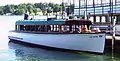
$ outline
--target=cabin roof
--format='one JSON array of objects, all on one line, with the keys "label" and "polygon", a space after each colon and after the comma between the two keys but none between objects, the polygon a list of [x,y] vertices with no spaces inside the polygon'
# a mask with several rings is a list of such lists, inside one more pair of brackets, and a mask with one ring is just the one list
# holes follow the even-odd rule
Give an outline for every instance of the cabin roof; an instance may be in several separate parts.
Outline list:
[{"label": "cabin roof", "polygon": [[64,24],[64,20],[49,20],[51,21],[43,20],[24,20],[20,21],[16,21],[16,25],[46,25],[59,24],[57,25],[61,24]]},{"label": "cabin roof", "polygon": [[54,20],[46,21],[48,20],[44,21],[46,20],[42,21],[38,20],[40,21],[30,20],[28,20],[16,21],[16,25],[54,25],[52,24],[56,25],[55,24],[59,25],[63,24],[70,25],[75,25],[73,24],[80,25],[91,25],[93,23],[91,21],[87,20],[65,20],[67,21],[60,19],[62,20]]}]

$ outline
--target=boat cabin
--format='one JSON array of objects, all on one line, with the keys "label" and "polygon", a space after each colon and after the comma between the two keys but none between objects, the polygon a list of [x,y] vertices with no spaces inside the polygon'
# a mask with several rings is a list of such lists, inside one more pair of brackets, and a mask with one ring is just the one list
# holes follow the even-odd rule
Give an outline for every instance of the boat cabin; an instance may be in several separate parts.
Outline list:
[{"label": "boat cabin", "polygon": [[76,20],[72,19],[68,20],[59,19],[55,20],[56,19],[51,19],[50,21],[50,18],[48,22],[48,20],[22,20],[16,21],[16,25],[15,29],[16,31],[29,32],[38,32],[45,33],[43,32],[47,33],[51,32],[64,33],[79,33],[90,32],[90,27],[92,24],[92,22],[88,20],[82,20],[84,19]]}]

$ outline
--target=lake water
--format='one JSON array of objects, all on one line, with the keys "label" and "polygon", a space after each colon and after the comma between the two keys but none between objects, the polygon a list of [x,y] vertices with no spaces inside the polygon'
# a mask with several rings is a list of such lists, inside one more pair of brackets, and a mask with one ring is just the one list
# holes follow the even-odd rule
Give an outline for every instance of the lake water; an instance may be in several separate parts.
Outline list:
[{"label": "lake water", "polygon": [[[16,20],[23,19],[23,16],[0,16],[0,60],[3,61],[120,61],[120,52],[118,51],[120,51],[118,48],[115,52],[115,54],[114,52],[112,56],[111,49],[105,49],[105,53],[100,55],[98,54],[89,53],[81,52],[70,52],[64,51],[66,52],[62,51],[49,50],[38,48],[32,47],[19,44],[11,42],[10,43],[8,37],[7,39],[8,33],[9,30],[13,30],[14,29],[14,25]],[[35,18],[40,18],[42,17],[38,17],[38,16]]]}]

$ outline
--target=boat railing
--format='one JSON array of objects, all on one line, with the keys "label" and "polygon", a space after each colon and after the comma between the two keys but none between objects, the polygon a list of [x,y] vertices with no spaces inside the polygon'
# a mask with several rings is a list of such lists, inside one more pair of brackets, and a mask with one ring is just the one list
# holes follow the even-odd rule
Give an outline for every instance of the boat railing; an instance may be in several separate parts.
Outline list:
[{"label": "boat railing", "polygon": [[111,23],[109,22],[97,22],[93,23],[93,25],[111,25]]},{"label": "boat railing", "polygon": [[47,21],[47,19],[30,19],[28,20],[17,20],[20,21]]},{"label": "boat railing", "polygon": [[49,19],[51,20],[45,19],[31,19],[27,20],[17,20],[20,21],[65,21],[65,19]]}]

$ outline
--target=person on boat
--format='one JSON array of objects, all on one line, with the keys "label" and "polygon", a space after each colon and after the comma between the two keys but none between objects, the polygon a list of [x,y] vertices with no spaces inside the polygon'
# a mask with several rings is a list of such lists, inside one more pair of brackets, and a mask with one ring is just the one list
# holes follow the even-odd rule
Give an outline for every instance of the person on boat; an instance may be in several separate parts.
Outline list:
[{"label": "person on boat", "polygon": [[81,32],[82,28],[81,30],[81,25],[79,25],[78,28],[78,33],[82,33]]},{"label": "person on boat", "polygon": [[69,32],[72,33],[81,33],[81,25],[71,25]]},{"label": "person on boat", "polygon": [[97,32],[101,32],[101,30],[97,27],[96,27],[92,29],[94,30],[92,31]]},{"label": "person on boat", "polygon": [[81,30],[81,32],[84,32],[82,33],[87,32],[88,32],[88,29],[86,25],[84,25]]},{"label": "person on boat", "polygon": [[87,33],[92,31],[90,30],[89,30],[87,25],[81,25],[80,24],[78,33]]},{"label": "person on boat", "polygon": [[47,31],[48,32],[52,31],[51,30],[51,26],[50,25],[46,25]]},{"label": "person on boat", "polygon": [[67,25],[63,25],[63,32],[67,32]]},{"label": "person on boat", "polygon": [[25,13],[24,16],[24,20],[28,20],[29,18],[29,17],[28,13]]},{"label": "person on boat", "polygon": [[74,31],[74,26],[72,25],[70,25],[70,33],[73,33]]},{"label": "person on boat", "polygon": [[43,28],[42,30],[42,25],[39,25],[38,30],[38,32],[42,32]]}]

